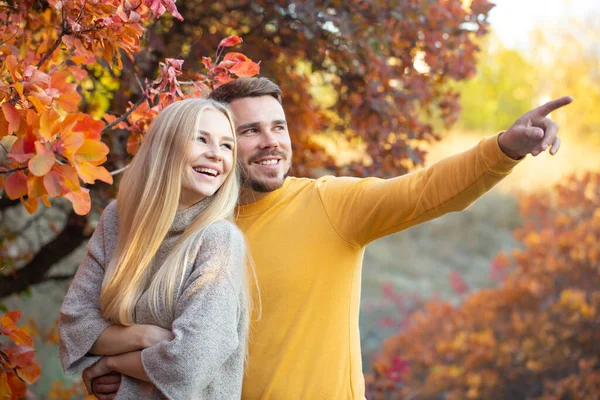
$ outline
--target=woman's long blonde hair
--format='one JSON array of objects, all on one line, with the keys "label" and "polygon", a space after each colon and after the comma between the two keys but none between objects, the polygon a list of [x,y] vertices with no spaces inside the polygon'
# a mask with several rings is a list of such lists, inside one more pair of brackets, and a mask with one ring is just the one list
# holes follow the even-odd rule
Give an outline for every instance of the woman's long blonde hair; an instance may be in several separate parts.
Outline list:
[{"label": "woman's long blonde hair", "polygon": [[[134,325],[134,308],[142,295],[147,289],[150,306],[154,315],[165,315],[158,310],[166,310],[172,318],[174,314],[174,301],[185,275],[185,270],[193,261],[193,248],[204,228],[217,221],[224,219],[232,220],[234,210],[239,194],[239,180],[237,168],[233,168],[222,185],[210,199],[206,208],[194,219],[181,236],[156,274],[151,275],[151,262],[172,225],[179,203],[184,168],[189,164],[186,149],[200,129],[200,118],[204,111],[210,110],[223,113],[228,119],[234,133],[233,117],[227,105],[211,100],[201,99],[187,99],[170,104],[154,119],[138,151],[122,178],[117,197],[117,207],[119,219],[119,232],[117,246],[104,278],[100,298],[101,309],[105,318],[117,324]],[[250,278],[253,274],[252,263],[246,262],[243,269],[246,309],[249,317],[252,306]],[[233,160],[235,166],[237,154],[237,141],[233,150]]]}]

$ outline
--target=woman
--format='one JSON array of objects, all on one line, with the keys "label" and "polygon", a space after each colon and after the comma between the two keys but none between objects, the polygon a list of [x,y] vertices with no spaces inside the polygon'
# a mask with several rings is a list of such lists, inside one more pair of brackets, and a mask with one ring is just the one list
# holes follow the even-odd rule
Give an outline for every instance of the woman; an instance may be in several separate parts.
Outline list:
[{"label": "woman", "polygon": [[236,145],[231,114],[226,106],[210,100],[190,99],[170,104],[154,120],[138,152],[123,176],[116,200],[106,208],[88,245],[87,252],[61,306],[59,355],[66,373],[83,373],[88,392],[92,378],[113,371],[124,374],[116,399],[239,399],[246,352],[246,340],[251,301],[243,235],[230,220],[238,197],[239,185],[235,167]]}]

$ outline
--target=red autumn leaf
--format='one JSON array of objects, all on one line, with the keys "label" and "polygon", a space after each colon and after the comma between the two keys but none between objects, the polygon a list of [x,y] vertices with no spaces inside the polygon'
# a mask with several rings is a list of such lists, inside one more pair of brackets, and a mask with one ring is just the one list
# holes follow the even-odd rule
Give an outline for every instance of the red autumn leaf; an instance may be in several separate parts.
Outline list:
[{"label": "red autumn leaf", "polygon": [[17,368],[17,373],[20,378],[28,384],[31,385],[37,381],[41,374],[41,368],[33,361],[26,366]]},{"label": "red autumn leaf", "polygon": [[22,171],[18,171],[6,177],[5,183],[5,187],[6,193],[10,200],[14,200],[26,195],[27,195],[28,191],[27,184],[27,177]]},{"label": "red autumn leaf", "polygon": [[458,294],[462,294],[466,293],[469,289],[468,285],[467,284],[460,273],[454,270],[452,270],[450,274],[450,284],[453,290]]},{"label": "red autumn leaf", "polygon": [[24,345],[19,345],[12,348],[5,349],[5,352],[8,357],[11,368],[20,367],[24,367],[33,362],[35,355],[35,350],[33,347]]},{"label": "red autumn leaf", "polygon": [[30,172],[34,175],[40,177],[48,173],[54,164],[56,160],[54,153],[50,150],[43,144],[37,141],[35,144],[37,154],[31,159],[30,159],[28,164]]},{"label": "red autumn leaf", "polygon": [[43,184],[48,194],[52,197],[60,197],[64,192],[64,179],[58,172],[54,171],[49,171],[43,178]]},{"label": "red autumn leaf", "polygon": [[33,340],[27,333],[20,329],[16,327],[14,321],[6,314],[0,317],[1,334],[6,336],[12,340],[15,344],[20,345],[25,345],[33,347]]},{"label": "red autumn leaf", "polygon": [[1,107],[5,117],[8,122],[8,134],[19,132],[18,131],[20,127],[21,117],[19,112],[13,105],[8,102],[4,102]]},{"label": "red autumn leaf", "polygon": [[27,388],[24,382],[14,373],[8,371],[7,376],[8,383],[11,388],[12,393],[10,399],[13,400],[17,400],[24,399],[27,394]]},{"label": "red autumn leaf", "polygon": [[35,150],[35,142],[37,139],[35,135],[28,129],[24,136],[20,136],[13,144],[8,156],[14,160],[19,163],[25,163],[34,156]]},{"label": "red autumn leaf", "polygon": [[256,63],[252,62],[239,62],[229,69],[229,71],[239,77],[250,77],[254,76],[258,74],[260,70],[260,66]]},{"label": "red autumn leaf", "polygon": [[21,310],[12,310],[4,314],[4,316],[8,317],[13,323],[14,324],[18,323],[22,317],[23,313]]},{"label": "red autumn leaf", "polygon": [[12,390],[11,386],[9,382],[8,376],[4,369],[0,368],[0,400],[10,400],[12,397]]},{"label": "red autumn leaf", "polygon": [[75,213],[79,215],[84,215],[88,214],[91,208],[91,202],[88,189],[82,188],[79,191],[67,193],[64,197],[72,203]]},{"label": "red autumn leaf", "polygon": [[209,57],[202,56],[202,62],[204,65],[206,69],[210,69],[212,66],[212,59]]},{"label": "red autumn leaf", "polygon": [[81,80],[87,77],[88,76],[88,72],[84,69],[76,66],[69,66],[68,69],[73,75],[76,79]]},{"label": "red autumn leaf", "polygon": [[246,62],[253,61],[243,54],[238,52],[231,52],[226,54],[223,60],[224,61],[231,61]]},{"label": "red autumn leaf", "polygon": [[230,47],[234,46],[243,42],[242,38],[236,35],[232,35],[228,37],[223,39],[222,39],[218,46],[219,47]]}]

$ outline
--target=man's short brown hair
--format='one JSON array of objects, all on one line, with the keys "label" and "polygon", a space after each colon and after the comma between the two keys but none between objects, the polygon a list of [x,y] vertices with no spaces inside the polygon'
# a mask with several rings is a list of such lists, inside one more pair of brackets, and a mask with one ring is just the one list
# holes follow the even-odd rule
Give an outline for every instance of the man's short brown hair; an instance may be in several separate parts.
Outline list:
[{"label": "man's short brown hair", "polygon": [[208,98],[221,102],[230,103],[235,100],[243,98],[267,96],[272,96],[282,104],[281,90],[278,85],[267,78],[263,77],[241,77],[220,86],[211,92]]}]

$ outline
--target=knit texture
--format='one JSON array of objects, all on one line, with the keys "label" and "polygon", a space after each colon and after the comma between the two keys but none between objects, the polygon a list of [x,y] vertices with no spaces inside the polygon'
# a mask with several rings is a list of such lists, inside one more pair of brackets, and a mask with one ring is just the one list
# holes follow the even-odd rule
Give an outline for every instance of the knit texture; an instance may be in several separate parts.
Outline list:
[{"label": "knit texture", "polygon": [[[165,341],[142,351],[142,363],[151,383],[124,376],[116,399],[240,399],[247,330],[246,312],[243,295],[244,237],[235,225],[227,221],[219,221],[205,228],[196,246],[197,252],[194,263],[185,270],[183,283],[175,298],[176,309],[174,317],[163,311],[158,320],[151,313],[146,292],[139,300],[135,309],[135,323],[161,326],[172,331],[176,337],[170,341]],[[118,231],[118,215],[115,200],[104,211],[97,227],[87,246],[87,252],[64,299],[60,312],[59,337],[59,356],[65,372],[69,374],[79,374],[86,368],[94,364],[100,357],[87,354],[101,333],[112,324],[103,318],[98,301],[105,271],[117,245]],[[151,266],[152,272],[156,272],[184,230],[207,205],[205,200],[189,208],[178,212],[170,230],[154,258]]]}]

